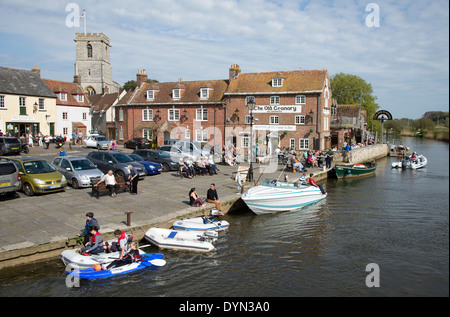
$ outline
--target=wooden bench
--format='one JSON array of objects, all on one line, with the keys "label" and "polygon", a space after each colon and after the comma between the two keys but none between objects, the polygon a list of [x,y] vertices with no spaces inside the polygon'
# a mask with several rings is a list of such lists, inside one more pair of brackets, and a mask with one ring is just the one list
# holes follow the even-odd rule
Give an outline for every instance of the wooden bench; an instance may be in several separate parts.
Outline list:
[{"label": "wooden bench", "polygon": [[[93,186],[101,179],[99,178],[95,179],[92,179],[92,187],[91,196],[95,196],[98,199],[101,194],[105,194],[105,193],[109,194],[109,190],[106,186],[104,182],[101,183],[97,186]],[[126,192],[124,191],[130,190],[131,184],[131,183],[125,181],[125,179],[121,176],[116,176],[115,178],[117,183],[120,187],[116,190],[116,194],[117,193],[121,191]]]}]

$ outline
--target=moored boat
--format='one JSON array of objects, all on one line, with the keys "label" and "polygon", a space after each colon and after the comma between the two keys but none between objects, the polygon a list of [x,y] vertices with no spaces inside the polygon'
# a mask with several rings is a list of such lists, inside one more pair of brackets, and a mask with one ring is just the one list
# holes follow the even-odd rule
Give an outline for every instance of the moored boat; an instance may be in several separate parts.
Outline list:
[{"label": "moored boat", "polygon": [[191,218],[186,218],[179,220],[174,221],[172,228],[176,230],[189,230],[204,231],[208,230],[223,231],[229,229],[229,224],[227,221],[218,219],[217,216],[224,215],[220,211],[213,209],[210,213],[209,218],[204,216]]},{"label": "moored boat", "polygon": [[285,211],[290,211],[297,210],[326,198],[327,194],[319,184],[320,188],[310,185],[297,182],[282,182],[270,179],[266,179],[261,185],[252,188],[242,194],[241,198],[255,214],[267,214]]},{"label": "moored boat", "polygon": [[410,167],[413,169],[419,169],[425,167],[427,164],[427,158],[423,155],[418,155],[416,158],[412,158],[411,160]]},{"label": "moored boat", "polygon": [[145,239],[152,244],[162,249],[168,249],[181,250],[205,252],[209,252],[215,249],[214,245],[212,243],[216,241],[218,236],[217,231],[195,231],[177,230],[158,228],[152,227],[145,234]]},{"label": "moored boat", "polygon": [[335,165],[335,169],[336,175],[338,179],[343,179],[359,177],[372,175],[376,172],[377,164],[374,162],[365,162],[367,163],[355,164],[337,164]]},{"label": "moored boat", "polygon": [[[121,252],[111,252],[113,253],[102,252],[98,254],[87,255],[83,255],[79,253],[74,250],[64,250],[60,256],[61,259],[66,266],[70,264],[72,268],[81,269],[79,270],[93,267],[93,265],[98,264],[107,264],[119,258]],[[139,250],[140,254],[144,254],[146,252]]]}]

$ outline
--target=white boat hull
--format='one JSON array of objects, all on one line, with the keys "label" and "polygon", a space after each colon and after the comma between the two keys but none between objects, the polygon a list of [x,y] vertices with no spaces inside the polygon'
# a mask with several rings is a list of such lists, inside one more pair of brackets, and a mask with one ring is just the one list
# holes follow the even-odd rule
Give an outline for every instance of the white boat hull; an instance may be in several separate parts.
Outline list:
[{"label": "white boat hull", "polygon": [[304,207],[315,203],[325,198],[327,194],[322,192],[320,189],[313,186],[301,186],[301,188],[295,189],[297,188],[290,189],[262,186],[257,186],[242,194],[241,198],[255,214],[267,214],[286,211],[291,211],[298,210]]},{"label": "white boat hull", "polygon": [[420,154],[417,158],[412,160],[410,165],[412,169],[419,169],[425,167],[427,164],[427,158],[425,156],[421,155]]},{"label": "white boat hull", "polygon": [[185,230],[204,231],[208,230],[223,231],[228,229],[229,225],[228,221],[208,218],[202,217],[196,217],[194,218],[189,218],[178,220],[173,223],[172,228],[176,230]]},{"label": "white boat hull", "polygon": [[[65,250],[60,255],[61,259],[65,265],[71,265],[75,269],[79,270],[93,267],[93,265],[98,264],[108,264],[113,261],[119,258],[121,252],[108,253],[104,252],[94,255],[85,256],[79,253],[74,250]],[[140,254],[144,254],[143,250],[139,250]]]},{"label": "white boat hull", "polygon": [[152,244],[162,249],[167,249],[182,250],[204,252],[209,252],[215,249],[214,245],[210,243],[215,241],[217,237],[217,231],[207,231],[203,232],[199,231],[191,231],[179,230],[181,231],[159,228],[150,228],[145,234],[145,239]]}]

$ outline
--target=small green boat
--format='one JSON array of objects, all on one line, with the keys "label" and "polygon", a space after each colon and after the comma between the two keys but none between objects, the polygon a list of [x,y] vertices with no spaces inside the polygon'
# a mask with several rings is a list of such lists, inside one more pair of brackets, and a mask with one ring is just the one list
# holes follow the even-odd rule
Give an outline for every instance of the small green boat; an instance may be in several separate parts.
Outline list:
[{"label": "small green boat", "polygon": [[365,162],[367,163],[353,164],[335,164],[335,170],[337,178],[340,179],[354,178],[359,177],[372,175],[375,173],[377,165],[375,162]]}]

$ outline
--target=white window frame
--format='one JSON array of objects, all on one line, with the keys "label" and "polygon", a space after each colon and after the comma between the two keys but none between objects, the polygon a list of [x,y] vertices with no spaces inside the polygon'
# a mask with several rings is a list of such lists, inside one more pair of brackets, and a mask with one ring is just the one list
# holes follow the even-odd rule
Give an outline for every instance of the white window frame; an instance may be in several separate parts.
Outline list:
[{"label": "white window frame", "polygon": [[63,129],[63,135],[68,135],[68,129],[69,128],[65,127]]},{"label": "white window frame", "polygon": [[87,112],[83,112],[82,115],[82,119],[83,121],[87,120]]},{"label": "white window frame", "polygon": [[271,96],[270,99],[270,105],[280,105],[280,97],[278,96]]},{"label": "white window frame", "polygon": [[81,103],[84,102],[84,95],[78,94],[76,96],[77,101]]},{"label": "white window frame", "polygon": [[20,107],[26,107],[26,98],[24,97],[19,97],[19,103]]},{"label": "white window frame", "polygon": [[155,91],[153,90],[147,90],[147,92],[146,97],[147,101],[154,101],[155,93]]},{"label": "white window frame", "polygon": [[203,109],[203,105],[201,108],[197,108],[196,111],[196,121],[208,121],[208,109],[204,108]]},{"label": "white window frame", "polygon": [[279,124],[279,116],[277,115],[272,115],[274,116],[270,116],[269,123],[269,124],[273,125],[272,124],[276,125],[274,124]]},{"label": "white window frame", "polygon": [[305,125],[305,115],[296,115],[295,118],[295,124],[298,125]]},{"label": "white window frame", "polygon": [[197,129],[196,132],[196,141],[202,143],[207,143],[208,141],[208,130],[206,129]]},{"label": "white window frame", "polygon": [[209,99],[209,90],[211,89],[207,88],[201,88],[200,91],[200,98],[201,100],[205,100]]},{"label": "white window frame", "polygon": [[283,78],[272,78],[272,87],[282,87],[283,85]]},{"label": "white window frame", "polygon": [[148,139],[148,140],[152,140],[153,138],[153,131],[149,128],[143,128],[142,131],[142,137]]},{"label": "white window frame", "polygon": [[299,104],[302,105],[306,104],[306,96],[304,95],[296,95],[295,100],[295,104]]},{"label": "white window frame", "polygon": [[153,121],[153,109],[145,108],[147,109],[142,109],[142,121],[144,122]]},{"label": "white window frame", "polygon": [[304,139],[299,139],[299,150],[305,150],[309,149],[309,139],[307,138],[302,138]]},{"label": "white window frame", "polygon": [[173,109],[168,109],[168,121],[179,121],[180,119],[180,109],[171,108]]},{"label": "white window frame", "polygon": [[119,121],[124,121],[124,114],[123,109],[119,109]]},{"label": "white window frame", "polygon": [[173,100],[179,100],[181,97],[181,89],[173,89],[172,92]]},{"label": "white window frame", "polygon": [[45,99],[43,98],[39,98],[38,110],[40,111],[44,111],[46,110],[45,107]]},{"label": "white window frame", "polygon": [[255,96],[246,96],[245,103],[246,106],[249,102],[251,99],[254,103],[255,101]]},{"label": "white window frame", "polygon": [[4,95],[0,95],[0,109],[6,109],[5,102],[5,97]]},{"label": "white window frame", "polygon": [[68,112],[62,112],[62,119],[64,120],[68,120]]},{"label": "white window frame", "polygon": [[251,117],[253,116],[249,115],[246,115],[245,118],[245,123],[243,124],[250,125],[251,123]]},{"label": "white window frame", "polygon": [[191,136],[190,130],[189,127],[186,127],[185,132],[185,139],[190,140]]},{"label": "white window frame", "polygon": [[250,137],[248,136],[242,136],[241,139],[241,148],[246,149],[250,148]]},{"label": "white window frame", "polygon": [[295,149],[295,138],[290,138],[289,142],[290,146],[289,148],[291,149]]}]

